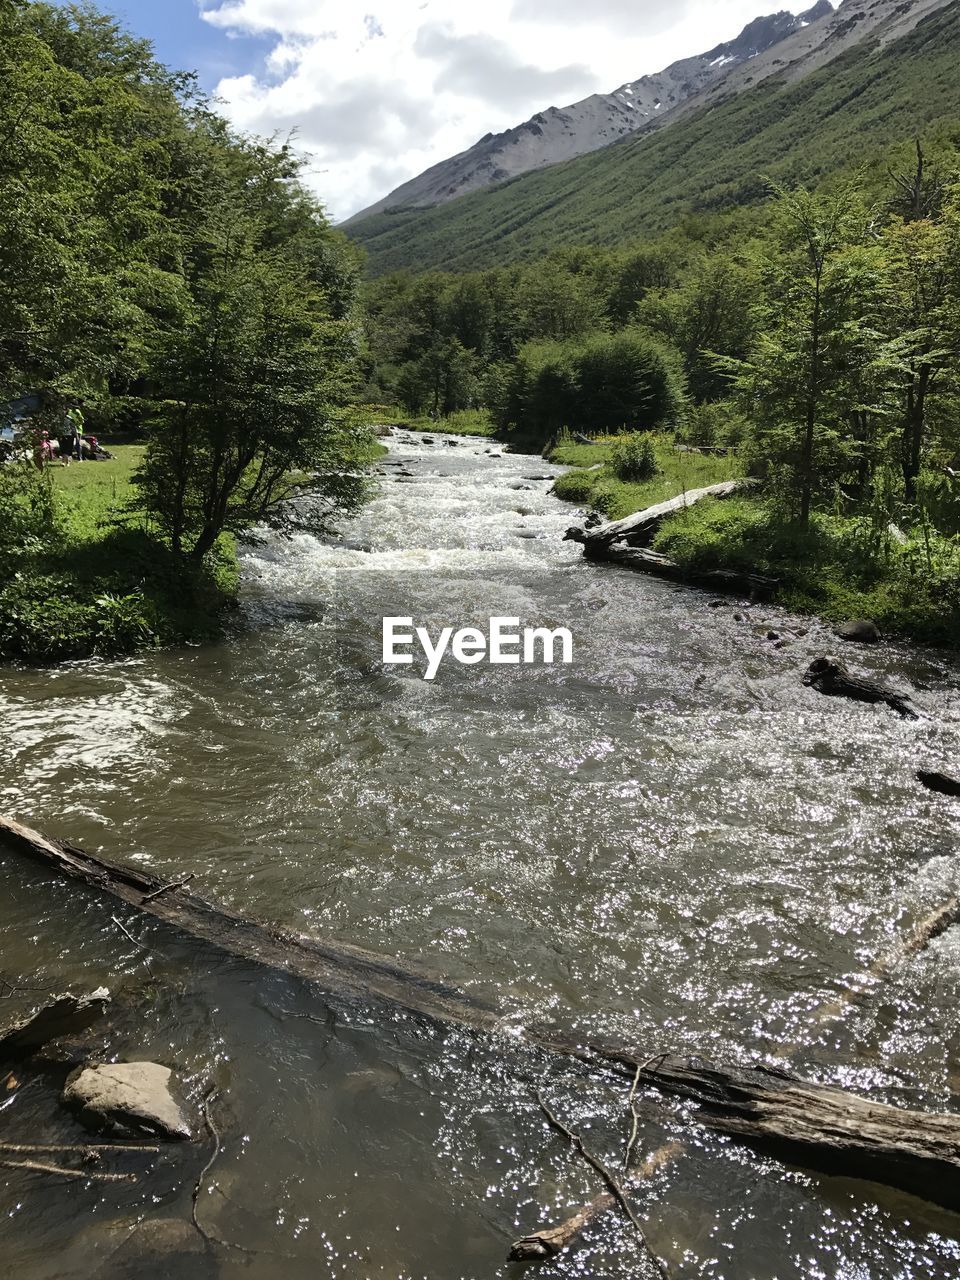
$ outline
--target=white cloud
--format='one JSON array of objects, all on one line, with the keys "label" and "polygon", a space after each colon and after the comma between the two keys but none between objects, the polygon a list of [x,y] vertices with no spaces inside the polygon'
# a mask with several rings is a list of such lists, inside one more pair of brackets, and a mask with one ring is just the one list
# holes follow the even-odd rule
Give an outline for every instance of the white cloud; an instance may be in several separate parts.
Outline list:
[{"label": "white cloud", "polygon": [[433,164],[474,144],[483,134],[508,128],[549,105],[563,106],[592,91],[605,91],[733,37],[748,20],[779,7],[756,0],[519,0],[486,0],[476,7],[457,0],[281,0],[206,0],[203,19],[227,32],[256,34],[276,41],[265,63],[246,74],[222,80],[217,89],[227,115],[239,128],[266,135],[296,131],[298,143],[312,158],[311,181],[335,218],[345,218]]}]

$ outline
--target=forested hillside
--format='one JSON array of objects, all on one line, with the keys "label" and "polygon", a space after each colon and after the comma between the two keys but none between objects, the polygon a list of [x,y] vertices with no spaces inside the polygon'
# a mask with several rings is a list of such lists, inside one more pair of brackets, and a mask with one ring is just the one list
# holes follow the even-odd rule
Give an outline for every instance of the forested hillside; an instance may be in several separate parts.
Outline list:
[{"label": "forested hillside", "polygon": [[399,268],[463,270],[537,257],[559,244],[620,244],[667,229],[686,213],[721,211],[763,199],[765,175],[781,182],[814,182],[841,167],[879,160],[885,147],[896,139],[950,132],[960,120],[960,6],[952,4],[926,18],[907,36],[880,49],[865,43],[854,47],[798,83],[786,86],[773,79],[716,107],[684,119],[654,135],[635,138],[432,209],[382,214],[350,226],[350,235],[368,250],[370,271],[378,274]]}]

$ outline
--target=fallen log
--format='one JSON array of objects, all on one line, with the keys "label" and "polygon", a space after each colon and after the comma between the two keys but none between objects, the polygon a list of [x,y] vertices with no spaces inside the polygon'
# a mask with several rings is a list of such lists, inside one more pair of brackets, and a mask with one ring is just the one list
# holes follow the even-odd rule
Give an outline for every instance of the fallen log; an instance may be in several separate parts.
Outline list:
[{"label": "fallen log", "polygon": [[226,952],[312,981],[347,1000],[384,1003],[436,1020],[492,1031],[499,1025],[496,1011],[490,1006],[431,977],[404,968],[387,959],[345,943],[331,944],[287,933],[268,924],[238,916],[144,871],[106,861],[68,844],[48,838],[12,820],[0,816],[0,843],[58,873],[116,898],[145,915],[167,923]]},{"label": "fallen log", "polygon": [[[960,1209],[960,1116],[903,1109],[762,1067],[728,1066],[666,1056],[653,1059],[631,1048],[574,1040],[548,1028],[527,1027],[516,1039],[545,1051],[620,1074],[645,1087],[698,1104],[691,1120],[793,1164],[828,1173],[842,1173],[892,1185],[947,1207]],[[164,882],[140,870],[113,864],[0,817],[0,845],[173,926],[186,934],[264,966],[304,978],[341,1001],[372,1002],[419,1015],[437,1024],[493,1034],[502,1028],[494,1008],[443,983],[347,944],[319,941],[289,934],[219,909],[180,888],[150,897]]]},{"label": "fallen log", "polygon": [[960,780],[942,773],[919,770],[916,776],[923,786],[932,791],[952,797],[960,797]]},{"label": "fallen log", "polygon": [[729,570],[698,571],[686,569],[670,558],[658,552],[643,548],[611,547],[601,556],[604,561],[644,572],[668,581],[746,597],[755,600],[768,599],[775,593],[780,580],[761,575]]},{"label": "fallen log", "polygon": [[835,659],[825,657],[814,660],[803,677],[803,685],[814,688],[818,692],[827,696],[840,696],[870,704],[884,703],[905,718],[917,720],[919,715],[910,704],[909,695],[899,694],[883,685],[853,675]]},{"label": "fallen log", "polygon": [[762,1066],[742,1067],[716,1065],[696,1059],[665,1055],[647,1062],[614,1047],[594,1045],[595,1052],[607,1061],[618,1061],[631,1071],[638,1068],[643,1085],[696,1104],[695,1120],[709,1130],[738,1139],[785,1162],[830,1174],[866,1179],[890,1185],[952,1210],[960,1209],[960,1115],[905,1110],[873,1101],[842,1089],[806,1082],[787,1072]]},{"label": "fallen log", "polygon": [[605,523],[594,529],[583,531],[583,537],[577,540],[582,541],[586,555],[602,555],[605,549],[630,535],[633,546],[648,543],[664,520],[670,516],[693,506],[705,498],[723,499],[732,496],[755,482],[748,479],[736,479],[689,491],[616,521]]}]

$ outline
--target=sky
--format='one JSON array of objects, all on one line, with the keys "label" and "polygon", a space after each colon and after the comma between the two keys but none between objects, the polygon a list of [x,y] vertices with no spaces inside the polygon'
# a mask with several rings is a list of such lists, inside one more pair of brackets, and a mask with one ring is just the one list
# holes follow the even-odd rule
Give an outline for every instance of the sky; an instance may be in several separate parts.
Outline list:
[{"label": "sky", "polygon": [[604,92],[734,37],[752,18],[785,7],[799,13],[814,0],[536,0],[115,0],[100,0],[138,34],[154,40],[160,60],[178,68],[198,70],[203,86],[219,98],[221,111],[241,130],[267,136],[295,134],[296,145],[310,158],[306,177],[336,221],[347,217],[435,163],[469,147],[487,132],[499,132],[552,105],[564,106],[595,91]]}]

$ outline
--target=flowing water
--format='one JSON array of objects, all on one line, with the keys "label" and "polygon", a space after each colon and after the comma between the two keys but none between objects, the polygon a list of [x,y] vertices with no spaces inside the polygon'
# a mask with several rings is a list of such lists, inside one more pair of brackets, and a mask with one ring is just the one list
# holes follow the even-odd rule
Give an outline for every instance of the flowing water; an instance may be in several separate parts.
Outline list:
[{"label": "flowing water", "polygon": [[[107,664],[0,673],[0,810],[171,879],[193,872],[202,895],[300,932],[356,942],[494,1001],[509,1028],[544,1021],[660,1049],[781,1062],[894,1102],[952,1110],[960,1080],[960,929],[948,933],[833,1021],[817,1015],[904,930],[960,887],[960,804],[921,790],[914,770],[955,764],[960,733],[960,671],[941,655],[885,645],[844,655],[857,668],[912,690],[923,719],[821,697],[800,683],[809,660],[837,646],[823,626],[764,606],[711,608],[708,596],[586,561],[561,535],[574,514],[548,493],[554,468],[479,441],[394,435],[378,499],[336,540],[268,541],[244,557],[243,619],[224,643]],[[490,1040],[337,1004],[303,983],[218,954],[4,855],[0,860],[0,975],[19,986],[0,1011],[32,1006],[42,990],[109,985],[118,1008],[93,1037],[93,1050],[111,1058],[154,1058],[180,1070],[195,1101],[212,1085],[210,1112],[221,1146],[196,1198],[199,1221],[220,1243],[204,1253],[190,1223],[192,1190],[213,1149],[210,1140],[134,1160],[135,1183],[86,1183],[0,1168],[0,1248],[7,1272],[31,1280],[102,1275],[483,1280],[522,1274],[504,1261],[510,1241],[596,1194],[595,1176],[543,1125],[536,1089],[613,1165],[622,1157],[628,1114],[623,1086],[543,1058],[508,1034]],[[960,1275],[960,1218],[875,1186],[792,1170],[680,1125],[668,1107],[641,1110],[641,1153],[680,1133],[685,1150],[637,1202],[649,1242],[673,1277],[782,1280]],[[384,667],[380,647],[383,616],[409,616],[432,630],[506,616],[572,631],[573,664],[511,667],[444,663],[432,683],[414,666]],[[83,1133],[57,1103],[63,1068],[21,1072],[0,1097],[4,1141],[77,1141]],[[609,1213],[545,1277],[631,1277],[650,1273],[634,1234]]]}]

